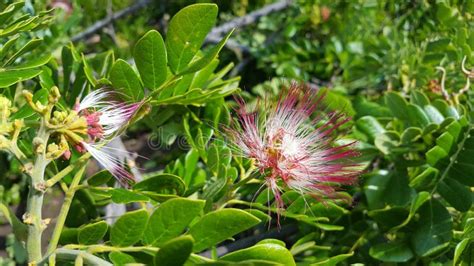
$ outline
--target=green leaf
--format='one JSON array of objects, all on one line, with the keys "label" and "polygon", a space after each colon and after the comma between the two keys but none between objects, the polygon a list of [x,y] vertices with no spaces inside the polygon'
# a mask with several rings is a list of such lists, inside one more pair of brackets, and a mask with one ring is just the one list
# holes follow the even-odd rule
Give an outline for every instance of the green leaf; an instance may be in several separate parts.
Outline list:
[{"label": "green leaf", "polygon": [[353,256],[354,254],[354,252],[353,252],[346,254],[342,254],[328,258],[328,259],[311,264],[314,266],[321,265],[328,266],[332,266],[339,265],[339,263]]},{"label": "green leaf", "polygon": [[134,257],[125,253],[123,253],[118,251],[114,251],[109,253],[109,258],[112,262],[115,265],[119,265],[119,266],[131,264],[136,262]]},{"label": "green leaf", "polygon": [[410,95],[411,101],[412,102],[417,105],[421,107],[423,107],[430,104],[429,98],[422,92],[418,90],[414,90]]},{"label": "green leaf", "polygon": [[221,144],[212,143],[210,147],[208,148],[207,161],[207,165],[214,175],[219,177],[220,178],[225,178],[224,176],[220,176],[218,175],[219,171],[219,169],[225,167],[229,165],[231,160],[231,153],[230,149],[225,146]]},{"label": "green leaf", "polygon": [[464,225],[464,228],[462,236],[464,238],[468,238],[472,240],[474,240],[474,218],[468,218]]},{"label": "green leaf", "polygon": [[373,258],[386,262],[406,262],[411,259],[414,255],[408,244],[403,242],[392,242],[388,243],[384,243],[376,245],[370,248],[369,253]]},{"label": "green leaf", "polygon": [[408,120],[412,126],[417,126],[422,128],[426,126],[430,123],[430,120],[426,113],[424,112],[422,108],[416,105],[409,103],[407,106],[407,110],[404,112],[408,114]]},{"label": "green leaf", "polygon": [[402,223],[409,216],[409,212],[404,207],[394,206],[387,206],[383,209],[371,210],[367,214],[378,223],[380,227],[384,229],[387,228],[392,228]]},{"label": "green leaf", "polygon": [[443,205],[439,201],[432,199],[424,204],[419,210],[419,219],[413,228],[414,231],[411,237],[411,242],[415,252],[419,256],[426,257],[434,254],[447,247],[452,237],[452,232],[453,226],[452,217]]},{"label": "green leaf", "polygon": [[17,218],[10,208],[8,208],[5,204],[1,203],[0,204],[0,211],[12,227],[15,237],[20,241],[24,241],[27,239],[28,231],[28,227]]},{"label": "green leaf", "polygon": [[356,124],[358,129],[365,133],[373,143],[374,139],[375,140],[376,136],[381,134],[385,132],[384,128],[374,117],[370,116],[364,116],[357,120]]},{"label": "green leaf", "polygon": [[404,222],[397,226],[393,228],[392,229],[392,230],[396,230],[403,227],[408,224],[415,215],[417,211],[424,203],[430,199],[430,193],[426,192],[427,191],[423,191],[419,193],[413,199],[411,203],[411,204],[408,217],[406,218]]},{"label": "green leaf", "polygon": [[367,181],[364,187],[369,209],[378,209],[382,208],[386,205],[397,206],[404,206],[409,202],[413,191],[408,185],[407,175],[403,173],[393,171],[392,173],[381,170],[367,175]]},{"label": "green leaf", "polygon": [[88,179],[87,180],[88,185],[93,186],[98,186],[102,185],[106,183],[111,179],[113,178],[113,175],[107,170],[104,170],[100,171],[95,174]]},{"label": "green leaf", "polygon": [[260,220],[254,216],[242,210],[228,208],[230,209],[223,209],[208,213],[198,221],[190,228],[189,233],[196,240],[193,251],[198,252],[217,244],[231,237],[236,234],[246,230],[258,224]]},{"label": "green leaf", "polygon": [[434,147],[427,151],[426,154],[426,159],[427,163],[431,165],[436,167],[440,161],[448,156],[448,153],[442,148],[438,146],[434,146]]},{"label": "green leaf", "polygon": [[458,119],[460,115],[459,114],[459,113],[455,107],[450,105],[445,101],[440,99],[437,99],[431,104],[435,107],[440,111],[443,116],[448,117],[452,117]]},{"label": "green leaf", "polygon": [[104,237],[108,229],[108,225],[105,221],[101,221],[96,223],[88,224],[79,228],[78,235],[78,242],[79,244],[88,245],[95,244]]},{"label": "green leaf", "polygon": [[4,43],[2,48],[0,48],[0,60],[4,60],[3,59],[7,54],[7,53],[14,45],[18,39],[19,39],[20,35],[16,35],[9,38],[9,40],[5,43]]},{"label": "green leaf", "polygon": [[458,262],[463,252],[470,242],[472,240],[468,239],[463,239],[463,240],[459,242],[456,246],[454,253],[453,264],[451,265],[460,265]]},{"label": "green leaf", "polygon": [[38,39],[36,38],[31,40],[27,43],[8,59],[3,65],[4,67],[9,65],[13,63],[17,58],[26,53],[38,47],[43,41],[42,39]]},{"label": "green leaf", "polygon": [[136,243],[141,239],[147,223],[148,217],[148,212],[142,209],[135,211],[129,212],[125,214],[118,218],[118,219],[112,227],[111,231],[110,240],[112,245],[121,247],[130,246]]},{"label": "green leaf", "polygon": [[423,109],[426,115],[429,117],[430,121],[436,124],[441,124],[444,120],[445,119],[444,117],[434,106],[430,105],[426,105]]},{"label": "green leaf", "polygon": [[154,265],[159,266],[184,265],[184,264],[192,253],[193,243],[193,238],[190,236],[182,236],[177,238],[176,238],[165,243],[159,250],[155,256]]},{"label": "green leaf", "polygon": [[472,159],[474,156],[474,128],[469,129],[465,131],[457,145],[457,150],[455,154],[451,157],[451,164],[445,169],[445,173],[447,171],[449,177],[456,180],[465,185],[470,187],[474,186],[474,181],[473,177],[474,169],[474,163]]},{"label": "green leaf", "polygon": [[110,191],[112,201],[116,203],[121,203],[125,204],[133,202],[148,202],[150,199],[148,197],[133,191],[128,190],[121,188],[116,188]]},{"label": "green leaf", "polygon": [[150,89],[155,89],[160,87],[166,79],[167,75],[167,59],[166,48],[162,37],[160,33],[154,30],[151,30],[144,35],[137,43],[135,46],[133,55],[135,60],[136,65],[142,79],[144,86]]},{"label": "green leaf", "polygon": [[385,101],[387,105],[391,111],[394,116],[402,120],[408,120],[408,115],[407,110],[408,104],[406,100],[398,93],[394,92],[388,92],[385,96]]},{"label": "green leaf", "polygon": [[142,99],[144,95],[144,92],[138,76],[131,66],[125,61],[119,58],[113,65],[111,70],[109,79],[114,87],[119,91],[125,94],[130,100],[138,101]]},{"label": "green leaf", "polygon": [[143,241],[147,244],[155,246],[159,246],[169,240],[180,235],[186,228],[193,219],[200,215],[204,206],[205,202],[200,200],[194,200],[183,198],[177,198],[175,199],[171,199],[160,205],[151,215],[146,227]]},{"label": "green leaf", "polygon": [[212,62],[217,56],[233,32],[234,30],[233,28],[217,45],[212,48],[203,56],[197,60],[191,63],[186,69],[179,73],[179,75],[183,75],[189,73],[193,73],[198,71],[204,68]]},{"label": "green leaf", "polygon": [[0,14],[0,24],[2,24],[2,25],[7,22],[7,20],[13,16],[17,10],[18,10],[24,6],[25,2],[23,1],[17,1],[7,6]]},{"label": "green leaf", "polygon": [[60,245],[73,244],[77,244],[78,234],[79,229],[77,228],[70,228],[64,227],[62,231],[60,236],[59,243]]},{"label": "green leaf", "polygon": [[84,73],[86,77],[90,84],[91,84],[94,86],[95,86],[99,83],[98,82],[94,75],[94,71],[90,65],[84,54],[82,54],[82,65]]},{"label": "green leaf", "polygon": [[296,265],[296,264],[290,251],[289,251],[283,246],[279,244],[271,243],[259,243],[254,246],[236,251],[225,255],[219,259],[222,261],[238,262],[246,260],[261,260],[279,263],[279,264],[284,265]]},{"label": "green leaf", "polygon": [[436,144],[443,149],[446,153],[450,153],[451,150],[454,143],[454,138],[449,132],[445,132],[442,134],[436,140]]},{"label": "green leaf", "polygon": [[409,127],[404,130],[401,136],[401,141],[403,144],[407,144],[413,142],[417,140],[421,137],[422,133],[422,131],[420,128],[414,127]]},{"label": "green leaf", "polygon": [[184,164],[184,169],[186,169],[185,173],[184,174],[184,178],[183,178],[185,182],[188,187],[192,184],[194,173],[197,166],[197,163],[199,159],[199,152],[195,149],[191,148],[187,154],[186,153]]},{"label": "green leaf", "polygon": [[164,194],[172,194],[183,195],[186,189],[184,182],[181,178],[175,175],[169,174],[156,174],[140,182],[135,184],[133,187],[134,190],[143,191],[147,191]]},{"label": "green leaf", "polygon": [[457,181],[451,178],[445,178],[438,184],[437,189],[438,193],[453,207],[457,209],[457,210],[461,212],[465,212],[469,210],[472,205],[472,193],[470,188],[461,184]]},{"label": "green leaf", "polygon": [[22,70],[0,70],[0,88],[5,88],[22,81],[34,78],[35,77],[41,73],[43,71],[40,69],[26,69]]},{"label": "green leaf", "polygon": [[51,59],[51,55],[47,54],[49,55],[40,56],[33,59],[27,60],[25,63],[9,67],[7,68],[10,70],[15,70],[30,69],[39,67],[44,65],[48,63]]},{"label": "green leaf", "polygon": [[439,39],[432,41],[429,42],[426,47],[426,51],[431,52],[444,52],[444,51],[447,47],[451,41],[450,40],[449,38],[442,38],[440,39]]},{"label": "green leaf", "polygon": [[389,154],[393,152],[398,145],[399,139],[398,133],[395,133],[390,131],[386,131],[386,132],[376,135],[374,140],[374,144],[379,150],[385,154]]},{"label": "green leaf", "polygon": [[211,30],[215,23],[217,16],[218,7],[214,4],[193,4],[182,9],[171,19],[166,38],[166,44],[168,53],[169,65],[174,73],[178,73],[185,69],[199,50],[203,43],[207,34]]},{"label": "green leaf", "polygon": [[71,74],[73,70],[74,62],[73,50],[74,48],[72,44],[68,46],[63,46],[62,50],[61,51],[61,58],[63,69],[63,91],[68,92],[70,86],[70,82]]}]

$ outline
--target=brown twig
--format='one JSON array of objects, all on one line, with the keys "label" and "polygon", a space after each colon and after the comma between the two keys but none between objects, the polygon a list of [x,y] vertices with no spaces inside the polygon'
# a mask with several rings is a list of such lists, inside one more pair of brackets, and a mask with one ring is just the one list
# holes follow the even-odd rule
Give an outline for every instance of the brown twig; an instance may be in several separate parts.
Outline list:
[{"label": "brown twig", "polygon": [[117,12],[114,13],[110,16],[98,21],[84,31],[72,37],[70,41],[75,42],[88,38],[108,25],[114,21],[134,13],[152,3],[152,0],[139,0],[134,4]]}]

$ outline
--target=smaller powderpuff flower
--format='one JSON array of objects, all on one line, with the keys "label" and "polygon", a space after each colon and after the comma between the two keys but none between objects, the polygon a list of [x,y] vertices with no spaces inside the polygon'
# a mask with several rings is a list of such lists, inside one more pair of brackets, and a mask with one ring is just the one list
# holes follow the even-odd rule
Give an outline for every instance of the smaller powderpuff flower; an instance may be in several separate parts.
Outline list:
[{"label": "smaller powderpuff flower", "polygon": [[335,144],[333,133],[350,120],[339,113],[331,113],[324,120],[322,116],[311,117],[322,101],[324,94],[319,94],[315,91],[293,84],[289,89],[281,93],[279,101],[275,104],[266,103],[263,111],[249,111],[243,100],[238,99],[238,123],[232,128],[227,130],[235,147],[247,158],[252,159],[257,169],[264,177],[269,190],[274,194],[276,207],[279,211],[284,208],[282,193],[285,187],[303,195],[307,194],[317,199],[337,197],[337,187],[354,183],[360,172],[353,160],[358,154],[353,148],[353,143],[340,146]]},{"label": "smaller powderpuff flower", "polygon": [[[69,125],[76,125],[67,132],[68,139],[73,142],[74,147],[81,153],[88,152],[106,169],[114,175],[123,185],[127,185],[129,181],[133,181],[133,176],[125,169],[122,161],[116,156],[127,151],[118,150],[105,146],[121,133],[136,112],[141,107],[141,102],[129,104],[110,100],[114,93],[101,89],[89,93],[82,101],[76,103],[72,111],[75,115],[74,122]],[[66,159],[71,156],[69,150],[63,154]],[[79,138],[76,133],[83,136]]]},{"label": "smaller powderpuff flower", "polygon": [[119,102],[106,100],[111,97],[113,93],[102,89],[100,89],[90,93],[74,106],[74,109],[80,116],[85,117],[88,125],[88,134],[92,140],[99,139],[107,139],[116,134],[119,133],[130,120],[142,103],[127,104]]}]

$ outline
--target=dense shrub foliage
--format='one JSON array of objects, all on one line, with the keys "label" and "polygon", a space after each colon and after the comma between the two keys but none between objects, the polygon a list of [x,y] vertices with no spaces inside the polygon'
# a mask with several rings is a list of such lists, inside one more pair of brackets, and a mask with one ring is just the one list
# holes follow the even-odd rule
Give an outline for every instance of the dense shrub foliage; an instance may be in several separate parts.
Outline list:
[{"label": "dense shrub foliage", "polygon": [[322,1],[219,1],[215,4],[189,1],[114,1],[110,0],[52,1],[4,1],[0,3],[0,202],[2,265],[123,265],[131,262],[147,265],[342,265],[354,264],[470,265],[473,248],[474,215],[471,211],[474,182],[474,96],[470,82],[474,75],[474,1]]}]

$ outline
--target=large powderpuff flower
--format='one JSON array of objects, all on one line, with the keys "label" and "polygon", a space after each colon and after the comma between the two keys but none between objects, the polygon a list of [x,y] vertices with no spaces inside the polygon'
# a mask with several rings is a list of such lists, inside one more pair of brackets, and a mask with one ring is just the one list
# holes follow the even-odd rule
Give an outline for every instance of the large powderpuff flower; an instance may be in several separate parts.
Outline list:
[{"label": "large powderpuff flower", "polygon": [[330,113],[324,120],[322,115],[311,118],[325,95],[301,86],[294,84],[282,93],[279,100],[276,104],[266,103],[263,110],[249,111],[243,100],[239,100],[238,123],[228,131],[235,147],[240,150],[243,156],[253,160],[256,167],[263,176],[269,189],[274,195],[277,209],[281,210],[284,206],[282,195],[283,189],[288,188],[303,195],[308,194],[317,199],[337,197],[336,189],[342,185],[353,184],[360,172],[353,160],[358,154],[352,147],[354,143],[339,146],[335,144],[334,132],[344,124],[350,120],[339,113]]}]

